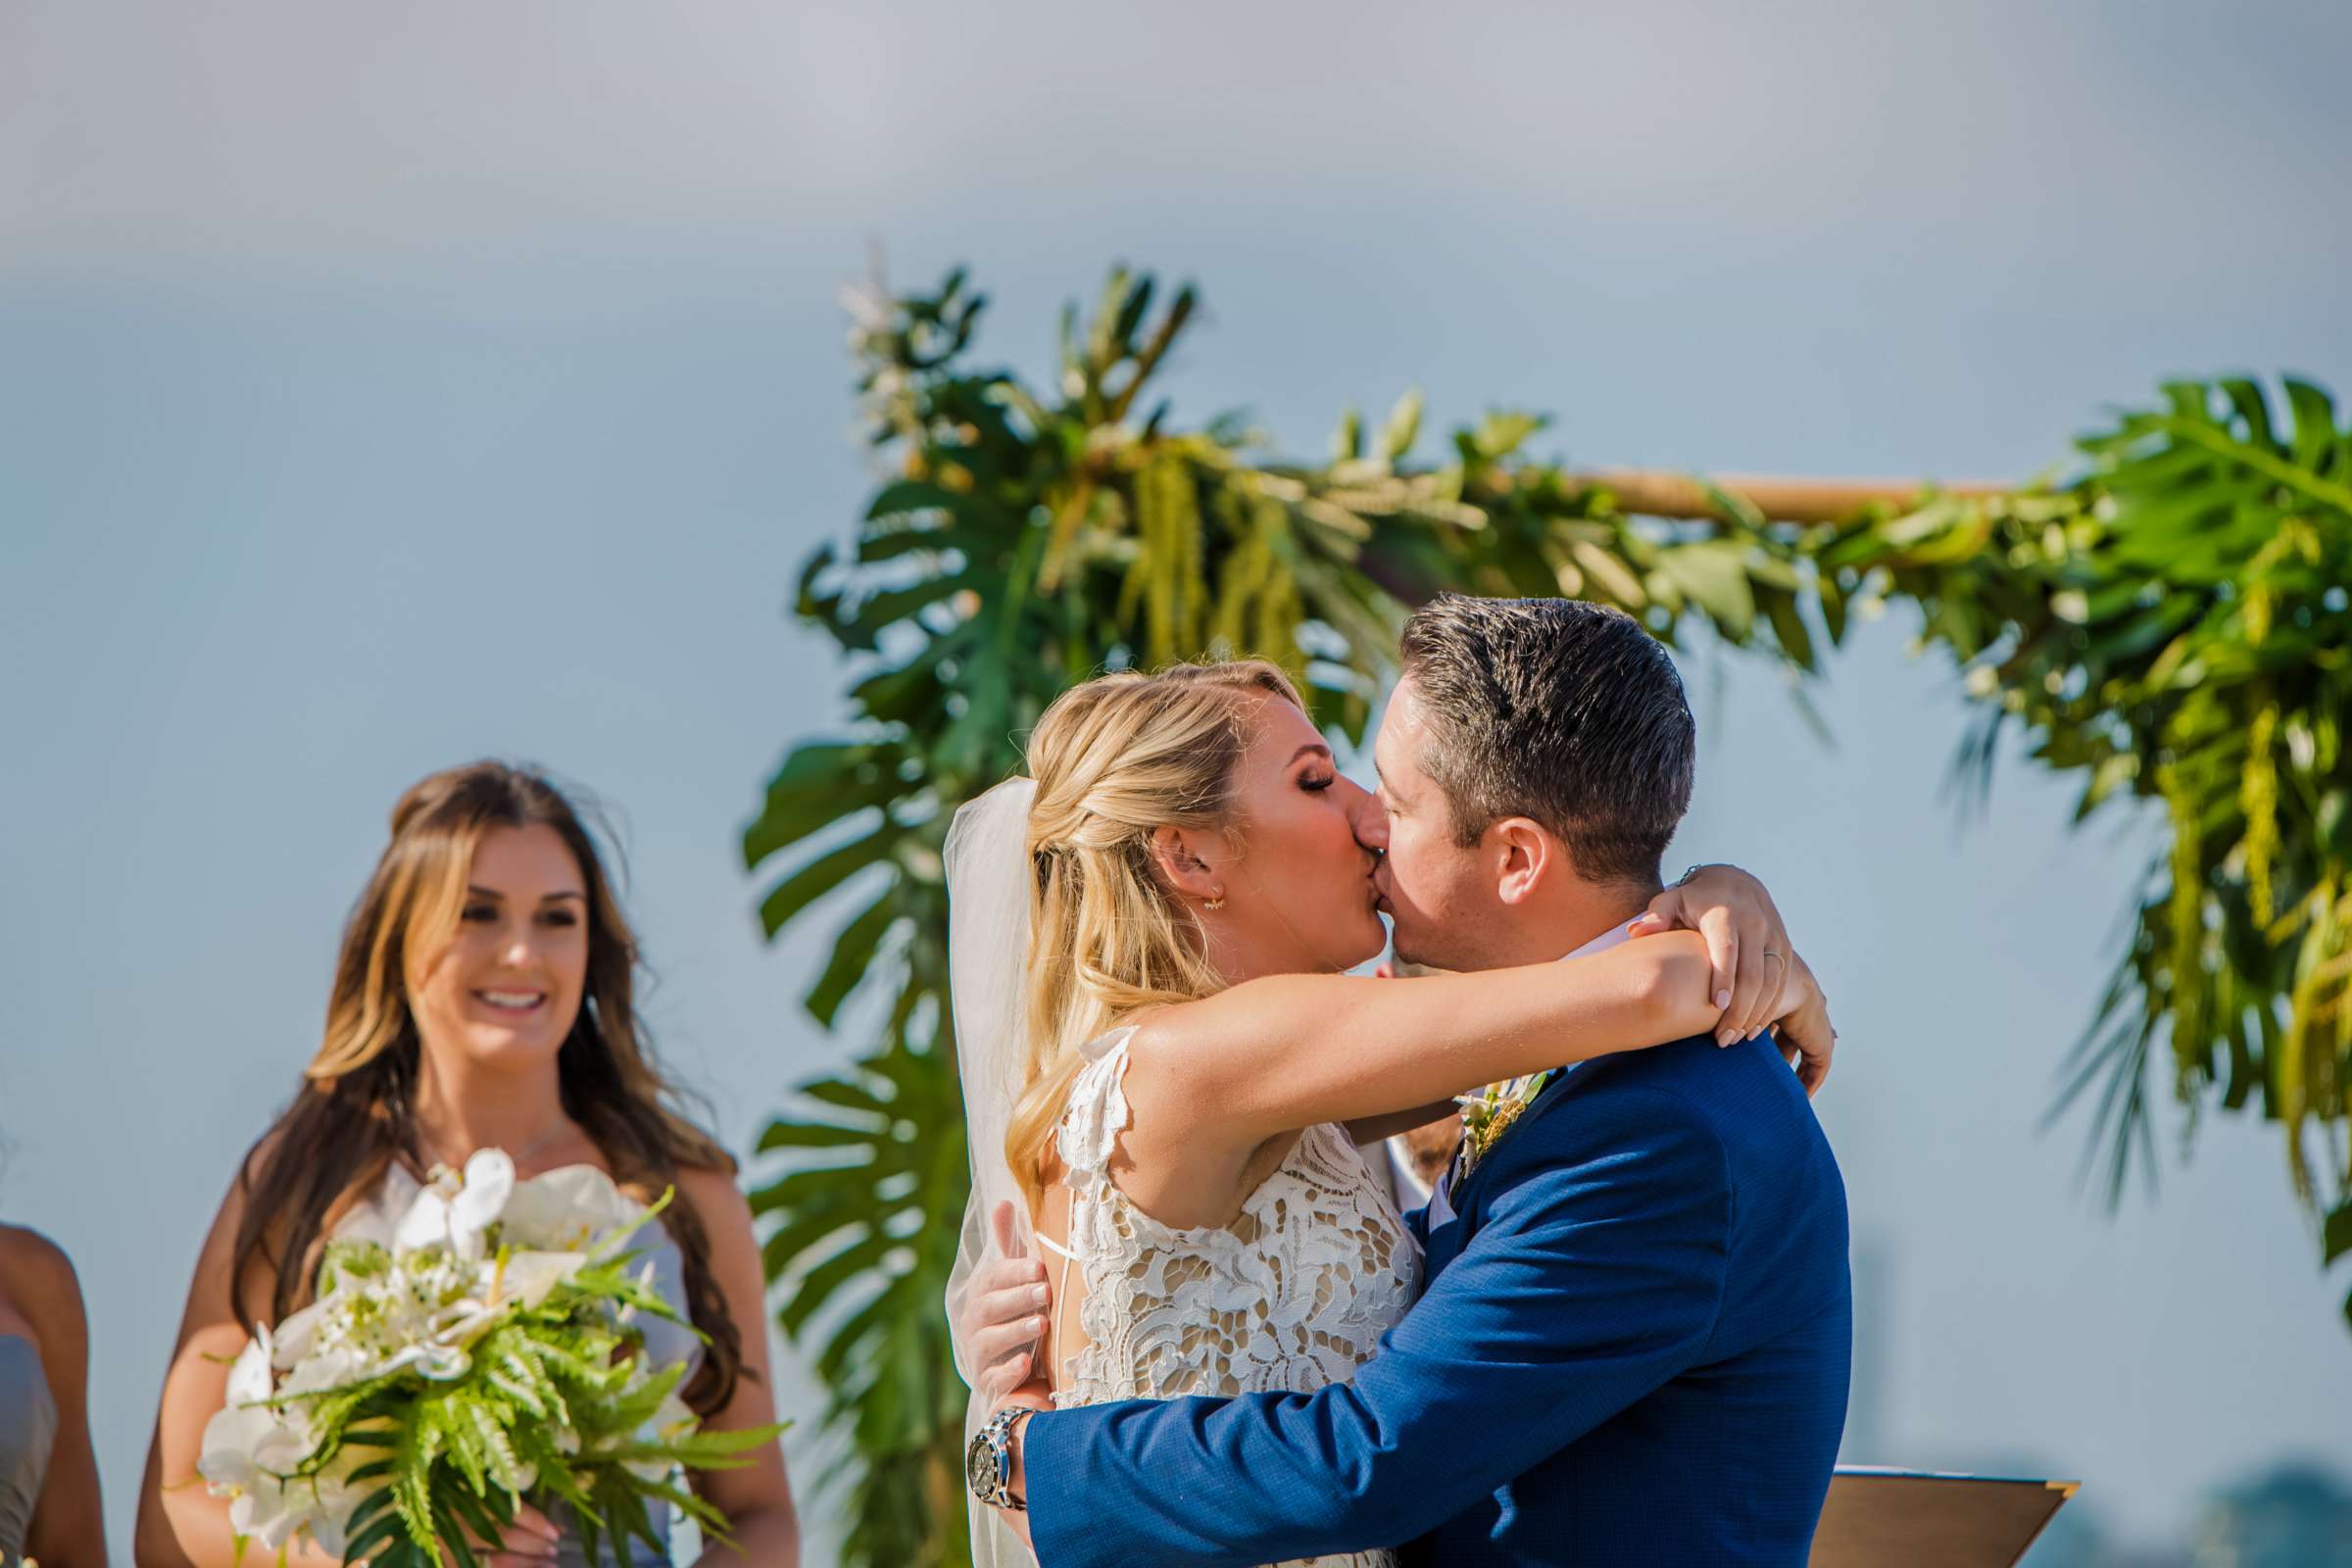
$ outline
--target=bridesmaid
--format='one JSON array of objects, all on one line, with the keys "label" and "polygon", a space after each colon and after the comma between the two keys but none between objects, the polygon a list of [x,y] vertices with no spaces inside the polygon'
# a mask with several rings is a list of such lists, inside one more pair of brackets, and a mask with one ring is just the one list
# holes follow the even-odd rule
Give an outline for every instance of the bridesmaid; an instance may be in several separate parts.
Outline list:
[{"label": "bridesmaid", "polygon": [[[633,1009],[638,951],[580,814],[542,775],[481,761],[429,776],[406,793],[392,814],[391,837],[343,932],[322,1040],[290,1105],[246,1155],[202,1248],[163,1395],[137,1518],[140,1568],[233,1568],[227,1501],[209,1495],[195,1469],[202,1430],[225,1399],[226,1366],[257,1320],[278,1321],[308,1300],[323,1243],[366,1208],[400,1210],[434,1165],[460,1166],[480,1147],[504,1148],[524,1179],[568,1166],[594,1166],[645,1200],[674,1185],[678,1197],[645,1240],[661,1287],[710,1341],[683,1391],[710,1430],[737,1429],[773,1420],[760,1254],[730,1156],[677,1108]],[[798,1524],[781,1453],[770,1442],[742,1469],[697,1473],[695,1487],[729,1518],[741,1554],[713,1547],[703,1563],[787,1568],[799,1561]],[[580,1542],[564,1524],[530,1509],[483,1560],[507,1568],[582,1561]],[[649,1354],[687,1353],[697,1342],[662,1346],[649,1327]],[[287,1561],[318,1568],[334,1560],[312,1548]]]},{"label": "bridesmaid", "polygon": [[107,1560],[98,1476],[87,1420],[86,1384],[88,1353],[86,1314],[78,1282],[65,1251],[30,1229],[0,1224],[0,1565],[13,1568],[25,1556],[37,1557],[45,1568],[103,1568]]}]

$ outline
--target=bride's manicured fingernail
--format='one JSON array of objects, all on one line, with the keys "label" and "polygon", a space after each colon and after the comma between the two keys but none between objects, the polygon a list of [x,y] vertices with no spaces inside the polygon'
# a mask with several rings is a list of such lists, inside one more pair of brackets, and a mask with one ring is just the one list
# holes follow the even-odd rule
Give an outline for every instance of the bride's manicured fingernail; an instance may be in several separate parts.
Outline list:
[{"label": "bride's manicured fingernail", "polygon": [[1730,1005],[1732,999],[1732,993],[1728,988],[1716,992],[1714,999],[1714,1004],[1719,1008],[1725,1008]]},{"label": "bride's manicured fingernail", "polygon": [[1042,1334],[1046,1327],[1045,1319],[1041,1316],[1029,1318],[1024,1325],[1025,1330],[1032,1334]]},{"label": "bride's manicured fingernail", "polygon": [[1044,1307],[1049,1301],[1049,1291],[1045,1286],[1040,1285],[1031,1288],[1029,1295],[1030,1301],[1033,1306]]},{"label": "bride's manicured fingernail", "polygon": [[1736,1042],[1740,1037],[1740,1032],[1736,1027],[1728,1026],[1717,1032],[1719,1046],[1727,1047]]}]

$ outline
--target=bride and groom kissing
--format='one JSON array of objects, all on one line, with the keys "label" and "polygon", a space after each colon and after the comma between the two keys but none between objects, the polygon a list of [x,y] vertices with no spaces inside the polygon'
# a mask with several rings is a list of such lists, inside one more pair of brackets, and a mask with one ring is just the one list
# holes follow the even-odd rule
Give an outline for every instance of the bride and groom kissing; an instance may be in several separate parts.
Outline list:
[{"label": "bride and groom kissing", "polygon": [[[976,1563],[1070,1568],[1139,1564],[1804,1563],[1844,1421],[1851,1341],[1845,1201],[1838,1167],[1808,1103],[1834,1049],[1822,994],[1752,877],[1712,867],[1661,892],[1659,862],[1690,797],[1695,727],[1669,656],[1631,616],[1583,603],[1445,598],[1412,616],[1376,750],[1377,796],[1345,780],[1286,676],[1255,662],[1103,676],[1064,693],[1030,737],[1028,770],[961,810],[948,840],[953,998],[976,1185],[948,1308],[973,1399],[968,1462]],[[1451,1112],[1460,1096],[1466,1136],[1427,1205],[1401,1216],[1363,1146]],[[1448,972],[1404,980],[1348,975],[1383,949],[1387,914],[1397,957]]]}]

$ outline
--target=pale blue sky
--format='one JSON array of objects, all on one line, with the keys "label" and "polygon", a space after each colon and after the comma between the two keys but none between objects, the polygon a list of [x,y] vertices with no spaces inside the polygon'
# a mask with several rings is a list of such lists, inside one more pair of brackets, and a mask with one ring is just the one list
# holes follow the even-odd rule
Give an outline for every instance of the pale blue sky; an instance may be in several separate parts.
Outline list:
[{"label": "pale blue sky", "polygon": [[[982,356],[1042,366],[1055,310],[1118,258],[1199,279],[1210,308],[1170,381],[1190,416],[1245,402],[1295,451],[1317,452],[1341,406],[1425,389],[1435,428],[1502,402],[1553,411],[1552,448],[1576,460],[1801,471],[2018,475],[2063,458],[2068,436],[2171,372],[2301,369],[2352,396],[2345,14],[2324,5],[1493,6],[1470,18],[1390,7],[1104,7],[163,4],[20,0],[0,7],[0,1214],[46,1228],[75,1253],[94,1308],[96,1437],[121,1530],[193,1249],[232,1167],[314,1046],[335,935],[406,782],[481,753],[534,759],[592,786],[624,816],[663,1043],[742,1148],[789,1083],[838,1055],[797,1011],[816,943],[762,946],[733,842],[775,757],[840,711],[828,649],[783,615],[797,562],[854,516],[871,477],[854,440],[837,291],[879,238],[901,283],[966,260],[995,299]],[[1846,1049],[1822,1111],[1845,1164],[1858,1238],[1885,1255],[1860,1303],[1877,1378],[1853,1431],[1886,1463],[2033,1462],[2090,1482],[2084,1504],[2131,1536],[2175,1532],[2207,1488],[2289,1452],[2352,1454],[2352,1349],[2267,1128],[2209,1119],[2192,1164],[2111,1223],[2073,1187],[2078,1129],[2035,1137],[2056,1063],[2096,995],[2140,841],[2065,832],[2069,793],[2010,765],[1989,823],[1962,834],[1937,793],[1963,712],[1952,683],[1892,619],[1860,635],[1818,694],[1839,748],[1807,738],[1769,672],[1688,663],[1706,728],[1699,796],[1676,858],[1737,858],[1767,877],[1838,1003]]]}]

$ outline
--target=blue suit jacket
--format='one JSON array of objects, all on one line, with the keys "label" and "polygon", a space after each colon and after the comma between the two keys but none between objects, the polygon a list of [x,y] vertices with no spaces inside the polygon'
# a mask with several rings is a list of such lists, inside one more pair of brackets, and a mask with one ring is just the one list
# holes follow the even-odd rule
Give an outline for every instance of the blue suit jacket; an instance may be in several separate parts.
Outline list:
[{"label": "blue suit jacket", "polygon": [[1126,1402],[1039,1414],[1023,1430],[1032,1531],[1044,1568],[1131,1568],[1140,1564],[1248,1565],[1401,1544],[1408,1564],[1804,1564],[1842,1431],[1851,1354],[1846,1205],[1836,1162],[1794,1076],[1767,1038],[1724,1049],[1697,1039],[1589,1062],[1557,1076],[1452,1197],[1459,1217],[1427,1236],[1426,1293],[1350,1383],[1312,1394]]}]

